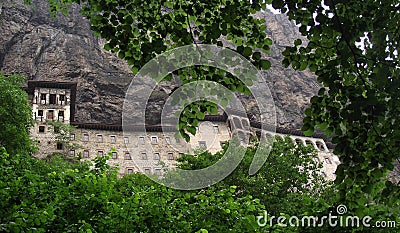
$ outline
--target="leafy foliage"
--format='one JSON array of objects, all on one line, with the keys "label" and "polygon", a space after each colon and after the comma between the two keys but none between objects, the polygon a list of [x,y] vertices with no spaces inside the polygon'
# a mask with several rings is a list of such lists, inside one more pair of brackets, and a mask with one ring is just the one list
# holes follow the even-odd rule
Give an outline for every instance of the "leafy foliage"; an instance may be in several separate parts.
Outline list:
[{"label": "leafy foliage", "polygon": [[27,153],[33,151],[31,146],[32,144],[29,135],[29,129],[33,124],[33,120],[31,114],[31,108],[28,101],[27,93],[22,88],[25,78],[19,75],[12,75],[6,76],[1,73],[0,74],[0,146],[4,147],[11,153]]},{"label": "leafy foliage", "polygon": [[72,125],[68,124],[58,121],[47,121],[47,124],[51,125],[53,127],[55,134],[55,139],[57,143],[61,143],[63,145],[64,151],[65,152],[69,151],[71,149],[79,149],[81,146],[77,143],[71,141],[71,134],[73,134],[76,127]]},{"label": "leafy foliage", "polygon": [[247,196],[235,197],[236,187],[230,187],[225,189],[211,188],[194,192],[186,192],[169,189],[152,181],[142,174],[129,175],[119,179],[115,170],[110,170],[105,162],[107,157],[97,159],[95,169],[90,169],[90,163],[68,163],[61,157],[53,156],[49,163],[26,156],[20,155],[10,156],[3,147],[0,156],[0,228],[2,232],[25,232],[29,231],[42,232],[190,232],[206,229],[212,232],[225,232],[229,230],[239,232],[244,229],[255,230],[259,228],[255,219],[255,215],[264,208],[257,199]]},{"label": "leafy foliage", "polygon": [[[317,96],[311,98],[311,106],[306,112],[303,129],[306,134],[311,134],[316,127],[333,136],[333,142],[337,144],[334,153],[340,156],[341,164],[338,168],[336,182],[339,186],[341,200],[358,213],[385,212],[398,212],[399,198],[399,188],[385,178],[389,171],[393,169],[393,161],[399,158],[400,141],[399,114],[400,86],[398,46],[400,34],[399,27],[399,5],[397,1],[378,2],[374,1],[335,1],[313,2],[275,0],[272,5],[286,14],[300,25],[300,31],[309,40],[304,46],[300,40],[295,41],[293,47],[287,47],[283,53],[285,57],[283,64],[301,70],[308,68],[317,75],[319,80],[325,87],[321,88]],[[389,209],[374,209],[375,203],[386,203]]]},{"label": "leafy foliage", "polygon": [[[277,138],[269,155],[266,162],[256,175],[249,175],[248,171],[256,150],[253,148],[247,150],[243,159],[236,169],[216,186],[226,188],[232,186],[237,186],[237,197],[251,195],[256,198],[261,200],[261,203],[267,207],[269,212],[276,215],[283,213],[294,215],[299,215],[311,210],[316,211],[322,211],[333,204],[335,191],[330,182],[326,182],[321,175],[320,171],[322,164],[316,162],[317,154],[314,148],[309,146],[295,145],[288,136],[283,140]],[[199,155],[184,155],[177,160],[181,163],[177,166],[183,169],[199,169],[207,167],[218,161],[223,155],[224,151],[212,154],[206,151]],[[225,149],[229,146],[226,144]]]},{"label": "leafy foliage", "polygon": [[[251,196],[258,199],[270,216],[284,216],[288,219],[292,216],[296,216],[301,219],[304,216],[317,216],[321,221],[321,218],[331,212],[336,213],[336,206],[342,204],[336,195],[339,191],[334,183],[326,181],[321,175],[320,170],[322,167],[322,163],[316,162],[317,153],[312,146],[295,145],[291,139],[287,137],[283,140],[277,137],[275,142],[266,162],[259,171],[259,172],[253,175],[248,175],[248,170],[253,159],[255,152],[254,147],[247,150],[246,154],[241,162],[238,166],[230,175],[220,182],[214,185],[219,188],[228,188],[234,186],[236,187],[236,197]],[[324,225],[317,228],[303,227],[294,227],[290,226],[284,227],[277,225],[266,229],[272,232],[321,232],[325,231],[330,232],[397,232],[398,228],[370,228],[362,226],[350,228],[340,227],[335,227],[325,223]],[[210,166],[219,160],[223,154],[223,151],[215,154],[207,152],[194,156],[185,154],[179,160],[180,162],[179,167],[183,169],[199,169]],[[382,211],[369,215],[375,220],[387,220],[398,221],[399,217],[393,215],[389,212]],[[374,208],[386,209],[385,203],[376,203]],[[228,143],[224,149],[228,148]]]},{"label": "leafy foliage", "polygon": [[[324,184],[315,169],[319,166],[311,160],[315,153],[311,147],[295,147],[289,138],[279,142],[261,172],[253,176],[246,175],[254,150],[248,152],[242,164],[224,181],[213,187],[195,191],[181,191],[168,188],[154,182],[142,174],[131,174],[118,179],[117,170],[109,168],[106,161],[111,155],[95,158],[93,166],[90,162],[70,163],[61,156],[54,156],[48,161],[40,160],[24,155],[9,155],[3,147],[0,152],[0,228],[2,232],[176,232],[263,232],[267,229],[271,232],[318,232],[322,230],[333,232],[331,228],[307,228],[283,227],[278,225],[262,227],[258,226],[256,216],[262,215],[263,209],[276,216],[305,215],[326,215],[334,200],[333,190]],[[182,167],[192,169],[207,166],[217,160],[220,154],[203,153],[197,157],[185,155],[182,159]],[[339,228],[337,232],[357,231],[355,229]],[[299,166],[304,166],[304,171],[299,170]]]}]

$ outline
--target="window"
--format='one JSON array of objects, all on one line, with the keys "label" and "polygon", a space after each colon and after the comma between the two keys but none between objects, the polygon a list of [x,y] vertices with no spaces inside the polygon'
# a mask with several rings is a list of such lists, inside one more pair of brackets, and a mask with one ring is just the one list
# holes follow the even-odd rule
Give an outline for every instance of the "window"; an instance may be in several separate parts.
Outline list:
[{"label": "window", "polygon": [[316,143],[317,148],[322,151],[326,150],[325,149],[325,148],[322,142],[318,141]]},{"label": "window", "polygon": [[47,119],[52,120],[54,119],[54,110],[49,110],[47,115]]},{"label": "window", "polygon": [[70,149],[69,154],[71,157],[74,156],[75,156],[75,150],[71,150]]},{"label": "window", "polygon": [[114,136],[110,136],[111,143],[115,143],[116,141],[116,137]]},{"label": "window", "polygon": [[327,157],[325,157],[325,162],[328,164],[332,164],[331,160]]},{"label": "window", "polygon": [[46,94],[41,94],[40,97],[41,102],[42,101],[46,101]]},{"label": "window", "polygon": [[102,151],[98,151],[98,156],[103,157],[104,156],[104,152]]},{"label": "window", "polygon": [[145,140],[144,142],[144,137],[139,137],[139,142],[142,144],[144,144]]},{"label": "window", "polygon": [[64,111],[59,111],[58,114],[58,120],[63,122],[64,120]]},{"label": "window", "polygon": [[156,160],[160,160],[160,154],[159,153],[155,153],[153,159]]},{"label": "window", "polygon": [[43,110],[38,110],[38,116],[43,116]]},{"label": "window", "polygon": [[202,148],[206,148],[206,142],[204,141],[199,141],[199,146]]},{"label": "window", "polygon": [[39,126],[39,131],[40,133],[44,133],[45,131],[45,126]]},{"label": "window", "polygon": [[219,127],[217,126],[213,126],[214,133],[219,133]]},{"label": "window", "polygon": [[142,153],[141,156],[142,160],[147,160],[147,154],[146,153]]},{"label": "window", "polygon": [[295,139],[296,145],[303,145],[302,140],[298,138]]},{"label": "window", "polygon": [[60,95],[59,98],[60,101],[65,101],[65,95]]},{"label": "window", "polygon": [[125,160],[131,160],[131,156],[129,152],[125,152]]},{"label": "window", "polygon": [[83,137],[83,141],[89,141],[89,135],[88,134],[84,134]]},{"label": "window", "polygon": [[49,103],[52,104],[56,104],[56,94],[50,94],[50,96]]},{"label": "window", "polygon": [[128,137],[124,137],[124,143],[127,144],[129,143],[129,138]]},{"label": "window", "polygon": [[117,159],[117,152],[112,152],[112,159]]},{"label": "window", "polygon": [[314,157],[316,158],[313,158],[314,162],[316,163],[320,163],[320,161],[318,157]]},{"label": "window", "polygon": [[161,173],[161,169],[159,168],[155,168],[154,170],[154,174],[159,175],[160,177]]},{"label": "window", "polygon": [[312,141],[308,140],[305,141],[306,145],[313,145]]},{"label": "window", "polygon": [[75,139],[75,134],[70,134],[70,141],[74,141]]},{"label": "window", "polygon": [[157,143],[158,141],[157,136],[152,136],[151,139],[152,144],[153,143]]},{"label": "window", "polygon": [[275,139],[279,141],[283,141],[284,139],[282,135],[275,134]]},{"label": "window", "polygon": [[266,133],[265,136],[267,140],[269,140],[273,138],[272,134],[268,133]]},{"label": "window", "polygon": [[133,168],[127,168],[127,174],[133,174]]},{"label": "window", "polygon": [[167,144],[171,144],[170,137],[166,137],[165,139]]},{"label": "window", "polygon": [[168,159],[170,160],[174,160],[174,154],[172,153],[168,153]]},{"label": "window", "polygon": [[89,158],[89,151],[88,150],[84,150],[83,153],[83,157],[85,158]]},{"label": "window", "polygon": [[59,142],[57,144],[57,150],[62,150],[63,148],[63,144]]},{"label": "window", "polygon": [[146,174],[150,174],[150,168],[146,168],[144,169],[145,173]]},{"label": "window", "polygon": [[102,142],[103,140],[103,136],[101,135],[97,135],[98,142]]}]

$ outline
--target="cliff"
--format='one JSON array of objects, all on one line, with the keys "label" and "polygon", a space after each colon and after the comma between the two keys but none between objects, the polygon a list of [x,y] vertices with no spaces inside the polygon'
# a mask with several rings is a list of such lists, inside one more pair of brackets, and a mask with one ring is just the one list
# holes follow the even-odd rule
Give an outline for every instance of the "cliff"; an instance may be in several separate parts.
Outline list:
[{"label": "cliff", "polygon": [[[56,19],[51,18],[48,9],[47,1],[33,1],[31,6],[22,5],[23,0],[4,0],[0,6],[0,71],[6,74],[19,73],[33,80],[60,81],[76,82],[78,85],[75,122],[120,123],[124,94],[133,76],[128,65],[115,55],[102,49],[104,42],[91,32],[89,22],[79,13],[78,6],[71,7],[70,14],[66,16],[59,14]],[[272,65],[270,70],[266,72],[266,79],[274,98],[277,109],[277,116],[278,126],[292,128],[301,128],[304,111],[309,104],[309,100],[318,90],[319,85],[310,72],[297,72],[291,69],[285,69],[281,64],[282,57],[280,53],[286,45],[290,45],[295,39],[301,37],[294,24],[288,21],[285,16],[264,12],[257,15],[265,18],[267,22],[267,32],[274,42],[269,58]],[[165,98],[174,85],[162,85],[154,94],[148,109],[153,112],[158,113]],[[254,102],[249,97],[240,96],[251,116],[255,114]],[[154,114],[154,119],[150,119],[150,123],[154,124],[158,123],[157,114]]]}]

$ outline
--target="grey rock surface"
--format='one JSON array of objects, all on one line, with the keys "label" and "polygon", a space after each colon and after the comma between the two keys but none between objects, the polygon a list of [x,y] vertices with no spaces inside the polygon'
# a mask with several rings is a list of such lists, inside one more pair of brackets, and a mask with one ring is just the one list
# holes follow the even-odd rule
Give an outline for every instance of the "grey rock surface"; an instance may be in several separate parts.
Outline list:
[{"label": "grey rock surface", "polygon": [[[114,54],[108,52],[103,49],[104,41],[93,34],[90,29],[90,24],[79,12],[79,6],[75,5],[70,8],[69,16],[59,14],[55,19],[51,18],[48,9],[47,1],[34,1],[31,6],[23,6],[23,0],[3,0],[0,6],[0,71],[6,74],[19,73],[33,80],[74,82],[78,83],[75,121],[82,122],[117,124],[121,122],[121,114],[125,93],[133,76],[128,65]],[[262,12],[256,16],[266,18],[267,34],[275,41],[268,56],[272,64],[271,69],[264,73],[275,102],[277,114],[277,126],[297,129],[301,127],[305,109],[309,106],[309,99],[318,91],[319,87],[315,77],[309,72],[298,72],[288,68],[284,68],[281,64],[282,57],[280,53],[286,45],[291,45],[295,39],[300,37],[295,25],[282,15],[275,15],[269,12]],[[163,103],[170,92],[177,84],[163,83],[154,91],[147,110],[151,117],[147,121],[151,124],[157,124]],[[240,96],[248,111],[250,118],[257,121],[258,118],[254,99],[247,96]]]}]

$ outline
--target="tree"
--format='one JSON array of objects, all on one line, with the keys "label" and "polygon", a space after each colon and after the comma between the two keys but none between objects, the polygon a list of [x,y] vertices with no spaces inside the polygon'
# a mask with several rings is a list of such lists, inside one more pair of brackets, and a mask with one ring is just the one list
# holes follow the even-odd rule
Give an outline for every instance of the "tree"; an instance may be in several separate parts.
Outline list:
[{"label": "tree", "polygon": [[[257,147],[252,147],[247,150],[245,155],[236,169],[222,181],[216,184],[219,187],[224,187],[237,186],[236,193],[238,197],[250,195],[261,200],[261,203],[267,207],[269,213],[277,215],[284,213],[291,215],[299,215],[317,210],[322,211],[326,208],[333,205],[335,200],[335,195],[331,195],[337,191],[332,186],[332,182],[328,182],[321,176],[322,163],[316,162],[317,152],[311,146],[295,145],[291,139],[287,136],[284,140],[277,138],[266,161],[257,173],[253,175],[249,175],[248,171],[253,159]],[[224,145],[224,150],[215,154],[206,151],[198,155],[184,155],[178,159],[178,167],[184,169],[195,170],[207,167],[220,160],[229,145]]]},{"label": "tree", "polygon": [[[285,48],[283,64],[301,70],[308,68],[318,76],[318,81],[324,85],[316,96],[311,99],[312,106],[307,110],[302,130],[308,135],[312,134],[316,127],[333,136],[332,141],[337,144],[334,153],[339,155],[341,163],[338,168],[336,182],[339,186],[341,201],[347,203],[350,209],[360,213],[371,213],[384,211],[398,213],[400,188],[386,179],[388,172],[393,169],[394,160],[399,160],[400,144],[400,128],[398,123],[400,112],[400,71],[398,51],[400,32],[399,1],[332,1],[332,0],[316,2],[273,0],[273,7],[280,10],[300,25],[299,31],[308,39],[307,43],[303,45],[301,40],[294,41],[294,46]],[[388,210],[374,209],[377,203],[386,203]]]},{"label": "tree", "polygon": [[91,163],[70,163],[62,157],[53,156],[49,162],[24,155],[10,156],[5,149],[0,148],[0,228],[2,232],[63,232],[67,231],[76,232],[196,232],[204,228],[212,232],[225,232],[230,230],[236,232],[253,231],[260,229],[255,218],[264,208],[260,201],[250,196],[235,197],[236,187],[222,188],[212,188],[188,192],[171,189],[153,182],[143,174],[128,175],[120,179],[117,175],[117,171],[109,169],[100,157],[97,161],[95,169],[90,169]]},{"label": "tree", "polygon": [[[337,214],[337,207],[343,203],[337,197],[338,190],[332,181],[326,181],[321,175],[320,170],[322,167],[322,163],[316,162],[317,152],[312,146],[295,145],[288,135],[283,140],[278,137],[265,163],[255,175],[248,175],[249,168],[254,156],[256,147],[250,147],[247,151],[243,159],[236,169],[228,176],[223,180],[214,186],[218,188],[228,188],[232,186],[237,187],[235,197],[251,196],[258,199],[270,216],[285,216],[288,220],[291,216],[295,216],[300,219],[304,216],[317,216],[320,220],[329,213]],[[268,230],[272,232],[389,232],[397,232],[396,227],[381,229],[376,229],[369,227],[365,227],[361,223],[359,227],[342,227],[325,224],[316,228],[304,226],[296,227],[287,226],[282,228],[272,229]],[[178,168],[187,169],[199,169],[210,166],[219,160],[223,155],[223,151],[213,154],[206,151],[198,155],[183,155],[179,160]],[[382,211],[373,215],[369,215],[375,220],[391,220],[396,221],[396,217]],[[377,208],[386,209],[385,203],[379,207],[380,203],[376,203]],[[226,150],[228,145],[223,148]]]},{"label": "tree", "polygon": [[33,121],[32,117],[31,108],[28,101],[27,93],[22,88],[23,85],[26,79],[19,75],[12,75],[6,76],[0,73],[0,146],[6,148],[6,150],[13,154],[22,153],[28,153],[33,152],[33,149],[29,134],[30,127],[33,125]]},{"label": "tree", "polygon": [[64,153],[68,152],[72,149],[76,150],[81,148],[81,145],[73,141],[71,141],[71,134],[73,134],[76,128],[75,126],[58,121],[48,121],[47,123],[53,127],[54,128],[55,138],[56,142],[62,144],[62,148],[64,149]]}]

